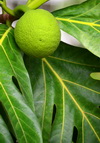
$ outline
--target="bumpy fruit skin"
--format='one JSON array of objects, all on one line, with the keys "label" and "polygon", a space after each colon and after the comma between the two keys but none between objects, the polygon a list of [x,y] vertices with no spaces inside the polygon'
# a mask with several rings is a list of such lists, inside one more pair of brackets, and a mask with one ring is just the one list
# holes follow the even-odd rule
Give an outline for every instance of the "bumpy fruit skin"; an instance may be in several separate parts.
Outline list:
[{"label": "bumpy fruit skin", "polygon": [[15,40],[18,45],[23,52],[29,55],[31,55],[35,57],[45,57],[51,55],[57,48],[59,44],[61,35],[60,33],[60,29],[56,20],[53,15],[49,12],[45,10],[41,9],[36,9],[38,10],[30,10],[25,13],[19,20],[16,25],[14,32],[15,38]]}]

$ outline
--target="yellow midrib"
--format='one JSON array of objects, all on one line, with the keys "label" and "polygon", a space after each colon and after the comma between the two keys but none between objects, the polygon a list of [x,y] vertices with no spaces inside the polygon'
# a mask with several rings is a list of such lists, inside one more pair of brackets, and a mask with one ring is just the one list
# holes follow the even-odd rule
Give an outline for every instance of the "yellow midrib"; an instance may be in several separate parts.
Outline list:
[{"label": "yellow midrib", "polygon": [[92,22],[87,22],[74,20],[65,18],[62,18],[56,17],[56,19],[62,21],[66,21],[72,23],[80,24],[85,25],[97,27],[100,27],[100,24],[96,24]]},{"label": "yellow midrib", "polygon": [[10,28],[12,27],[8,28],[6,32],[5,32],[0,40],[0,44],[1,46],[5,38],[9,32],[12,28]]}]

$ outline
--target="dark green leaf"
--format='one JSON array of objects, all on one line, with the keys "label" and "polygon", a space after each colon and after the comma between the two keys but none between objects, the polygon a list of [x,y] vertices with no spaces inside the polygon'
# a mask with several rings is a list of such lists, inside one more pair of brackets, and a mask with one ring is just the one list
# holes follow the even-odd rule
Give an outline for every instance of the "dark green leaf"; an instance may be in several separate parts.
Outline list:
[{"label": "dark green leaf", "polygon": [[67,32],[79,40],[83,45],[85,47],[97,56],[100,57],[100,0],[89,0],[79,5],[76,5],[65,8],[54,12],[53,13],[57,20],[59,20],[59,22],[60,28],[66,32]]},{"label": "dark green leaf", "polygon": [[99,143],[100,139],[100,110],[99,108],[100,104],[100,81],[93,80],[90,76],[91,72],[100,71],[100,59],[95,56],[85,49],[74,47],[61,43],[57,51],[53,55],[48,57],[49,58],[37,59],[33,58],[25,57],[25,62],[30,75],[32,85],[33,89],[36,112],[40,122],[43,134],[44,143],[50,142],[53,143],[70,143],[74,142],[81,143]]},{"label": "dark green leaf", "polygon": [[30,82],[29,77],[23,62],[22,57],[18,48],[14,40],[13,31],[13,29],[8,27],[4,25],[0,25],[0,100],[2,103],[4,107],[7,112],[9,118],[13,127],[16,137],[19,143],[28,143],[32,142],[37,143],[42,143],[42,139],[41,134],[40,127],[38,123],[37,119],[33,111],[33,102],[32,91]]},{"label": "dark green leaf", "polygon": [[0,118],[0,143],[13,143],[13,141],[8,129],[5,123],[2,118],[1,116]]}]

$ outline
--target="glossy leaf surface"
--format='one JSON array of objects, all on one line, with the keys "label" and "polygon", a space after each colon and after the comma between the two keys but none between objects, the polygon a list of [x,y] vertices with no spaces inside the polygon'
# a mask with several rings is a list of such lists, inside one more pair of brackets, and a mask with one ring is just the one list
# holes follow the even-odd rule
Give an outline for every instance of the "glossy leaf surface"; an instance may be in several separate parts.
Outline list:
[{"label": "glossy leaf surface", "polygon": [[13,128],[17,139],[19,143],[25,143],[34,142],[42,143],[41,131],[36,117],[33,111],[34,109],[33,102],[32,91],[30,82],[28,74],[24,65],[24,63],[22,59],[22,55],[21,55],[19,50],[15,42],[13,35],[13,29],[8,27],[4,25],[0,25],[0,101],[5,109]]},{"label": "glossy leaf surface", "polygon": [[100,107],[100,81],[93,80],[90,76],[91,72],[100,71],[100,59],[95,56],[85,49],[74,47],[61,43],[57,51],[53,55],[46,58],[40,59],[30,58],[26,56],[25,59],[26,66],[29,72],[33,90],[36,113],[39,119],[41,126],[43,134],[44,143],[50,142],[51,143],[70,143],[74,142],[81,143],[99,143],[100,139],[100,110],[99,105]]},{"label": "glossy leaf surface", "polygon": [[64,31],[70,34],[80,41],[83,45],[86,48],[94,54],[99,57],[100,57],[100,24],[100,0],[89,0],[79,5],[76,5],[61,9],[62,10],[58,10],[54,12],[53,13],[53,14],[59,22],[60,28]]}]

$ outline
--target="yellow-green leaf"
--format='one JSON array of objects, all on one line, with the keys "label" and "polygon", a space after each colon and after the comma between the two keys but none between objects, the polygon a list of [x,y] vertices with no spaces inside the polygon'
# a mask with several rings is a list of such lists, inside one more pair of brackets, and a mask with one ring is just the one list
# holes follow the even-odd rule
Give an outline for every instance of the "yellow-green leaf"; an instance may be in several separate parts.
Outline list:
[{"label": "yellow-green leaf", "polygon": [[93,79],[100,80],[100,72],[94,72],[96,73],[91,73],[90,75]]},{"label": "yellow-green leaf", "polygon": [[100,57],[100,0],[89,0],[85,2],[78,5],[76,5],[61,9],[54,12],[53,13],[56,18],[59,22],[60,28],[66,32],[70,34],[80,41],[83,45],[86,48],[94,54],[99,57]]}]

